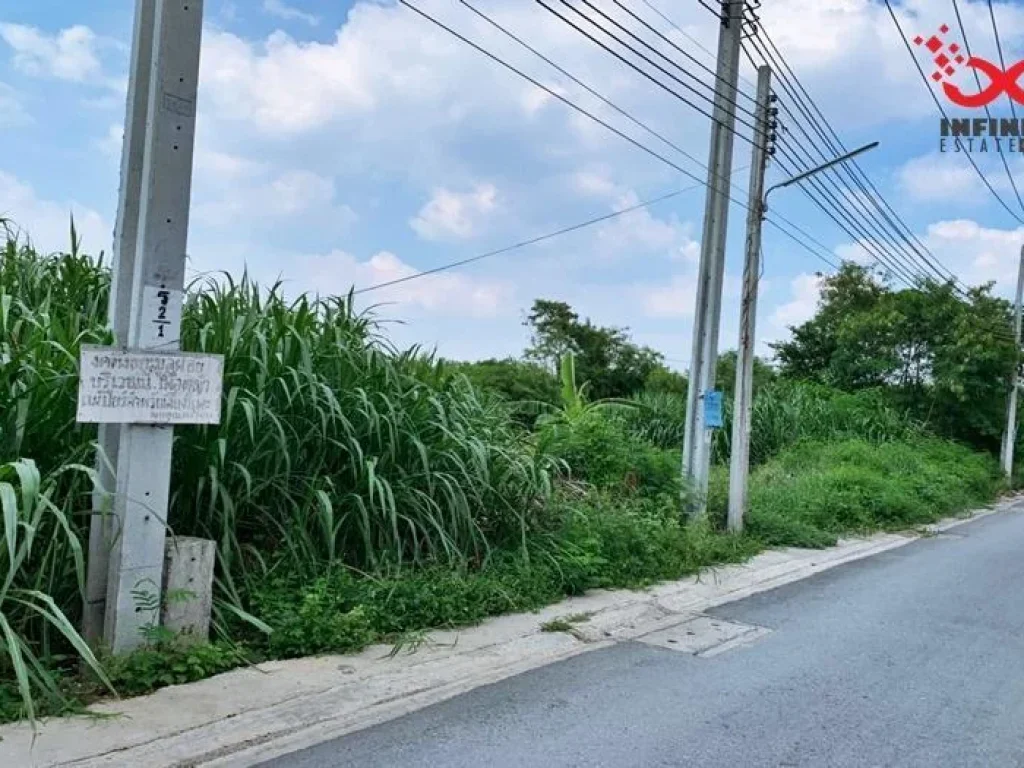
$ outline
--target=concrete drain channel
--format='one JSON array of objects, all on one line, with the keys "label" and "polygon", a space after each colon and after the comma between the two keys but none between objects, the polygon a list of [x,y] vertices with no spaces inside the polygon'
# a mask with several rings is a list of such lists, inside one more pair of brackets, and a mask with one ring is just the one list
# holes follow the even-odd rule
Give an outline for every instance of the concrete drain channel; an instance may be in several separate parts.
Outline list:
[{"label": "concrete drain channel", "polygon": [[638,642],[703,658],[709,658],[753,643],[771,633],[770,629],[758,626],[732,622],[701,615],[665,629],[661,629],[636,638]]}]

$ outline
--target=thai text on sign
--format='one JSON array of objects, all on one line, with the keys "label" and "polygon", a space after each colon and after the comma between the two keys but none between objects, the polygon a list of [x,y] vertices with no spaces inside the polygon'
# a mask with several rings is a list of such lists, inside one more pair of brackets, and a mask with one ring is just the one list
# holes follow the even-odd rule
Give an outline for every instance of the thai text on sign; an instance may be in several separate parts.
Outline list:
[{"label": "thai text on sign", "polygon": [[118,350],[104,347],[84,346],[81,351],[77,419],[81,423],[113,423],[166,425],[175,424],[215,424],[220,422],[223,379],[223,356],[217,355],[182,353],[156,353]]}]

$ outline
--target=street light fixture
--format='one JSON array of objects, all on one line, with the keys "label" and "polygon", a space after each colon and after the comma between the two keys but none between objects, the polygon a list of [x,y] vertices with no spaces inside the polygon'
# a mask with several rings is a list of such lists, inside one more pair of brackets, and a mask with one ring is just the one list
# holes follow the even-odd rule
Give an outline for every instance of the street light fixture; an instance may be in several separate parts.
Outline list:
[{"label": "street light fixture", "polygon": [[787,180],[769,187],[765,192],[762,205],[762,217],[767,209],[767,201],[770,194],[777,189],[784,188],[817,174],[823,171],[852,159],[857,156],[879,146],[879,142],[875,141],[861,147]]}]

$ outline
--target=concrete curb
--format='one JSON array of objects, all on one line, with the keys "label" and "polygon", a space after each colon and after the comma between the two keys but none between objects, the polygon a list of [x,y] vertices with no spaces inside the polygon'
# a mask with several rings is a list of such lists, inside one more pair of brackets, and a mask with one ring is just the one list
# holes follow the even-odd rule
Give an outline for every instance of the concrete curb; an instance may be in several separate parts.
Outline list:
[{"label": "concrete curb", "polygon": [[[53,719],[41,724],[34,740],[30,727],[22,723],[0,727],[0,766],[132,766],[138,768],[249,766],[407,713],[499,680],[598,648],[665,630],[696,618],[703,611],[920,540],[921,534],[906,533],[845,540],[829,550],[784,549],[764,552],[745,564],[711,569],[696,577],[656,586],[644,592],[598,591],[528,614],[503,616],[461,631],[436,631],[419,651],[391,656],[387,646],[376,646],[356,655],[308,658],[237,670],[190,685],[167,688],[148,696],[94,706],[95,713],[114,717]],[[1010,498],[991,509],[926,527],[924,535],[940,534],[983,517],[1018,509],[1019,498]],[[587,614],[589,619],[574,626],[571,633],[540,631],[542,622],[574,614]]]}]

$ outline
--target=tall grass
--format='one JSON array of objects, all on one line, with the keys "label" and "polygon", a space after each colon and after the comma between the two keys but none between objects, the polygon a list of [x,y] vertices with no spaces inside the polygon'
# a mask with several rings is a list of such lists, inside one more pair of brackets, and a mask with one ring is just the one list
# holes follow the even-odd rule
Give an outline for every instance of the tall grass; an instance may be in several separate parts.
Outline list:
[{"label": "tall grass", "polygon": [[334,559],[370,569],[426,561],[481,561],[493,543],[521,539],[549,492],[551,462],[534,454],[525,436],[511,424],[508,409],[495,399],[482,397],[464,379],[429,375],[431,365],[414,351],[399,353],[378,337],[373,319],[353,312],[349,299],[314,299],[303,295],[289,302],[275,285],[265,292],[252,282],[227,280],[195,287],[185,307],[182,343],[189,349],[225,354],[225,408],[221,426],[182,428],[176,448],[171,524],[218,540],[225,575],[267,568],[263,553],[271,552],[291,568],[315,568]]},{"label": "tall grass", "polygon": [[[840,534],[885,529],[900,529],[933,521],[989,501],[1002,485],[994,458],[961,445],[934,438],[878,443],[854,438],[831,442],[807,442],[788,449],[753,473],[747,530],[771,546],[830,546]],[[724,498],[720,499],[716,512],[724,516]]]},{"label": "tall grass", "polygon": [[[804,440],[838,440],[855,437],[875,442],[883,442],[908,439],[922,434],[923,428],[904,411],[890,405],[883,392],[871,390],[849,393],[807,382],[776,380],[762,387],[753,401],[750,460],[753,465],[762,464],[788,446]],[[643,393],[634,398],[637,408],[624,414],[625,423],[632,433],[640,438],[665,448],[678,448],[683,442],[686,402],[685,396],[665,393]],[[728,460],[732,420],[732,403],[725,402],[724,427],[715,433],[714,460],[721,463]]]},{"label": "tall grass", "polygon": [[[191,285],[184,308],[182,334],[183,348],[225,355],[224,417],[220,425],[176,429],[169,526],[175,534],[207,536],[218,541],[218,599],[244,609],[251,587],[276,570],[312,576],[336,564],[391,572],[411,563],[480,564],[495,546],[521,546],[530,527],[544,514],[555,462],[540,454],[497,399],[481,397],[464,378],[436,375],[434,361],[414,350],[400,353],[379,336],[373,317],[353,311],[350,298],[285,297],[279,285],[263,288],[246,279],[225,279]],[[21,492],[34,502],[17,505],[1,484],[7,547],[8,585],[31,585],[30,591],[0,593],[0,652],[19,670],[18,650],[37,649],[27,686],[43,692],[45,657],[79,647],[77,635],[52,630],[69,628],[79,615],[83,580],[81,543],[86,537],[91,486],[70,468],[94,466],[95,428],[74,423],[79,347],[84,343],[107,343],[108,269],[76,251],[47,257],[9,237],[0,266],[0,457],[6,472],[38,466],[38,480]]]},{"label": "tall grass", "polygon": [[72,524],[72,515],[89,503],[89,493],[81,493],[80,476],[91,477],[91,469],[70,465],[43,478],[33,461],[21,460],[0,465],[0,511],[3,521],[0,551],[0,679],[16,679],[26,715],[33,720],[35,716],[35,700],[41,697],[48,706],[58,708],[63,697],[51,672],[50,660],[56,650],[69,647],[106,683],[106,677],[94,655],[79,635],[59,603],[67,599],[68,587],[84,590],[85,573],[82,546]]}]

